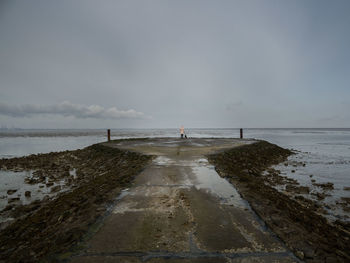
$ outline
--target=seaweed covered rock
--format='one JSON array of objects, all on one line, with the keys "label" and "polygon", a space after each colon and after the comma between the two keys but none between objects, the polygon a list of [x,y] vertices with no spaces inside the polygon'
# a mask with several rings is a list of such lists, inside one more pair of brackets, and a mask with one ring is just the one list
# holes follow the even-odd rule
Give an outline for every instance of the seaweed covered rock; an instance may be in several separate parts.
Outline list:
[{"label": "seaweed covered rock", "polygon": [[[265,141],[260,141],[256,143],[245,145],[220,153],[208,156],[210,162],[214,164],[220,176],[228,178],[235,186],[243,197],[248,201],[254,210],[265,222],[287,245],[298,257],[307,262],[346,262],[350,261],[350,230],[348,225],[338,223],[332,224],[322,216],[316,213],[318,209],[315,205],[308,202],[304,202],[304,198],[300,197],[295,200],[280,192],[267,183],[268,178],[261,174],[272,165],[285,161],[292,152]],[[327,189],[331,189],[332,185],[326,185],[319,186]],[[310,190],[298,187],[298,191],[307,192]]]},{"label": "seaweed covered rock", "polygon": [[292,154],[290,150],[282,148],[276,145],[272,144],[265,141],[259,141],[259,142],[238,147],[229,150],[222,153],[209,156],[209,160],[220,166],[220,168],[228,172],[228,177],[242,174],[254,175],[258,175],[270,166],[285,161],[288,156]]},{"label": "seaweed covered rock", "polygon": [[[18,219],[0,232],[0,261],[4,260],[10,262],[27,262],[52,261],[50,255],[62,252],[77,244],[93,223],[106,211],[107,205],[113,202],[122,189],[128,186],[133,179],[149,161],[151,157],[136,153],[97,144],[81,150],[35,155],[21,158],[7,159],[0,160],[0,166],[10,169],[34,169],[40,171],[35,174],[35,178],[39,178],[46,172],[53,180],[57,172],[63,171],[67,172],[71,167],[78,167],[77,177],[74,181],[74,186],[70,191],[62,192],[55,198],[44,198],[41,202],[37,201],[27,205],[12,206],[7,209]],[[51,191],[59,191],[60,186],[54,186]]]}]

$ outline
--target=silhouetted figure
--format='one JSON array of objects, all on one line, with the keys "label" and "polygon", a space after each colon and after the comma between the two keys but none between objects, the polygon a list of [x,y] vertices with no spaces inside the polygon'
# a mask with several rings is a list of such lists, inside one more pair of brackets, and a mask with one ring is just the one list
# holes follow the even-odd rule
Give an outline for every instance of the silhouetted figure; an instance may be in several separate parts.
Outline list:
[{"label": "silhouetted figure", "polygon": [[181,139],[185,138],[184,137],[184,127],[183,125],[180,127],[180,131]]}]

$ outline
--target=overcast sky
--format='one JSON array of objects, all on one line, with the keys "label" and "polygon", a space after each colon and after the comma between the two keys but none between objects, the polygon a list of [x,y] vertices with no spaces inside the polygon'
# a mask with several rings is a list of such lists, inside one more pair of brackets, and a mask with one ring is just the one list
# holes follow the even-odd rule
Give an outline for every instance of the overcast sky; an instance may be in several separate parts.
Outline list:
[{"label": "overcast sky", "polygon": [[227,0],[198,1],[182,0],[96,1],[83,0],[79,1],[33,0],[28,1],[0,0],[0,125],[27,128],[132,128],[204,127],[350,127],[350,0],[336,1]]}]

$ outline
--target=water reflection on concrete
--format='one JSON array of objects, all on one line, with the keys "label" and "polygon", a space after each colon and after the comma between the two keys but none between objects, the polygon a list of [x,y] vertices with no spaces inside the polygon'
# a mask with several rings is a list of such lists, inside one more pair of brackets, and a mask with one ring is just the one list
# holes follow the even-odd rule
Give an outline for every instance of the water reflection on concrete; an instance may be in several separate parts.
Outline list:
[{"label": "water reflection on concrete", "polygon": [[184,160],[182,159],[178,160],[164,156],[158,156],[153,162],[158,166],[173,166],[190,167],[192,172],[191,174],[187,174],[187,177],[183,178],[181,186],[186,187],[194,187],[198,190],[202,190],[209,194],[213,195],[219,199],[221,204],[230,205],[239,207],[244,208],[249,208],[248,203],[244,200],[241,197],[237,191],[232,184],[231,184],[225,179],[219,176],[215,170],[214,166],[210,165],[207,159],[203,157],[191,160]]},{"label": "water reflection on concrete", "polygon": [[196,177],[195,180],[198,182],[194,185],[198,189],[203,189],[219,198],[221,204],[237,206],[243,208],[248,208],[249,206],[247,202],[243,200],[233,185],[229,183],[226,179],[220,177],[215,170],[214,166],[208,165],[204,166],[196,166],[192,168],[193,171]]}]

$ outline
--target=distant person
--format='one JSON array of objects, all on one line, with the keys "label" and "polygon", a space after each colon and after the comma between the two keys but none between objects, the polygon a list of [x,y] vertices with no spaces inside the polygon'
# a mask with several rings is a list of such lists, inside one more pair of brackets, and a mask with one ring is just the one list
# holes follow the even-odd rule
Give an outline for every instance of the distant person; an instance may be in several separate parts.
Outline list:
[{"label": "distant person", "polygon": [[180,131],[181,139],[185,138],[184,137],[184,127],[183,125],[180,127]]}]

